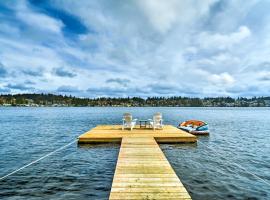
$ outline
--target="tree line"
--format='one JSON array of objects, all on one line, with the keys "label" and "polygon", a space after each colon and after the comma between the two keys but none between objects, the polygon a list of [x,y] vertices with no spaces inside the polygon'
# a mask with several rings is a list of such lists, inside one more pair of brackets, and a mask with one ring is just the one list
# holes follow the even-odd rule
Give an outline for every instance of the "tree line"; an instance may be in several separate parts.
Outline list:
[{"label": "tree line", "polygon": [[161,107],[165,106],[188,107],[259,107],[270,106],[270,97],[254,97],[250,98],[240,97],[236,98],[228,97],[204,97],[206,98],[188,97],[175,96],[173,97],[149,97],[145,98],[137,97],[128,97],[124,98],[120,97],[108,97],[86,98],[80,98],[72,96],[62,95],[48,94],[40,93],[42,94],[37,94],[16,94],[0,95],[0,105],[3,106],[129,106],[133,107],[138,106],[146,106]]}]

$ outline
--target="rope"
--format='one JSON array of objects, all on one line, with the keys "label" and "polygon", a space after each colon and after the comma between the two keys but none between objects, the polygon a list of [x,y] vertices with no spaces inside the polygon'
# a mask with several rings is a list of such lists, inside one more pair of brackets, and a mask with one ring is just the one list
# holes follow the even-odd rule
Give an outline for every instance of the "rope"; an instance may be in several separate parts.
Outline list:
[{"label": "rope", "polygon": [[[269,186],[270,186],[270,182],[269,182],[255,174],[247,170],[239,164],[238,164],[234,162],[233,163],[234,165],[240,168],[246,172],[247,173],[251,175],[260,180]],[[216,151],[215,151],[211,148],[205,144],[201,143],[203,142],[197,141],[204,146],[209,149],[213,152],[214,152],[214,154],[218,156],[219,157],[220,155],[216,153]],[[230,164],[232,164],[225,160],[222,160]]]},{"label": "rope", "polygon": [[66,148],[77,141],[78,140],[75,140],[71,142],[51,152],[31,162],[30,163],[23,166],[5,175],[0,178],[0,181],[20,171],[27,167],[28,167],[46,158],[47,157],[48,157]]}]

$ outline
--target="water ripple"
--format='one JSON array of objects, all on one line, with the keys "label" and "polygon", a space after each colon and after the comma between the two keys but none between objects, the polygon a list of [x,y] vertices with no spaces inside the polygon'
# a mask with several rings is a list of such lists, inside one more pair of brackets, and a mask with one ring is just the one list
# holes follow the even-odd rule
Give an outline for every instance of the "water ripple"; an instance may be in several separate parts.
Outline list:
[{"label": "water ripple", "polygon": [[[209,137],[199,137],[198,144],[187,145],[179,144],[174,145],[168,144],[160,145],[166,156],[194,200],[215,199],[270,199],[270,187],[246,171],[252,172],[270,183],[270,122],[270,108],[264,108],[0,108],[0,138],[0,177],[66,144],[82,133],[99,124],[117,124],[121,121],[122,113],[131,112],[137,118],[151,118],[154,112],[162,112],[166,123],[176,125],[181,121],[189,119],[199,119],[207,121],[210,125],[211,133]],[[15,200],[20,199],[55,199],[60,200],[65,199],[108,199],[119,149],[119,145],[111,144],[103,145],[88,145],[78,146],[74,144],[66,149],[51,156],[15,174],[0,182],[0,193],[1,199]],[[245,169],[240,169],[239,165]]]}]

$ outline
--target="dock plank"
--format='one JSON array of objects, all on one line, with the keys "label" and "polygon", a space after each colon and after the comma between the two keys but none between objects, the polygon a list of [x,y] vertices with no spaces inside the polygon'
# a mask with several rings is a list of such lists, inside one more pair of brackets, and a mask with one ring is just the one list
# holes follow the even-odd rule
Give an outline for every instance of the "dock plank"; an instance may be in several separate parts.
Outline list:
[{"label": "dock plank", "polygon": [[110,200],[123,199],[192,199],[177,176],[158,145],[154,137],[123,137],[119,153],[118,160],[113,180],[110,196]]},{"label": "dock plank", "polygon": [[100,125],[78,137],[78,143],[101,143],[112,142],[121,143],[121,147],[119,153],[111,190],[110,197],[111,200],[134,199],[165,199],[173,200],[174,199],[186,200],[191,198],[189,194],[174,171],[170,164],[157,143],[196,143],[197,139],[194,135],[190,134],[170,125],[165,125],[160,131],[159,129],[155,130],[148,128],[141,128],[137,126],[132,130],[122,130],[121,125]]},{"label": "dock plank", "polygon": [[[139,128],[137,125],[132,131],[127,129],[122,130],[121,125],[99,125],[91,130],[79,136],[78,141],[80,143],[95,143],[114,142],[121,143],[122,138],[125,137],[140,138],[144,137],[145,141],[150,141],[149,138],[154,137],[158,143],[192,143],[197,141],[196,136],[183,131],[173,126],[169,125],[165,125],[162,130],[157,129],[155,130],[148,128]],[[131,145],[141,145],[140,140],[134,140]],[[146,143],[151,147],[151,142]],[[145,143],[142,145],[146,145]]]}]

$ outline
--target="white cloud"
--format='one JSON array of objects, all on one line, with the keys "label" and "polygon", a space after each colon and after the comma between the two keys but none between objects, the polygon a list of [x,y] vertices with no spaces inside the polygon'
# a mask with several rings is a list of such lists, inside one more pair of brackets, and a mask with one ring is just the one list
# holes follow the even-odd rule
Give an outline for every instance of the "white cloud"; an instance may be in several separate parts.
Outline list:
[{"label": "white cloud", "polygon": [[248,27],[244,26],[240,26],[236,32],[231,33],[227,34],[223,34],[217,33],[212,34],[208,32],[204,32],[200,34],[198,38],[198,42],[201,48],[208,49],[221,49],[221,50],[225,49],[230,48],[234,45],[241,43],[244,39],[248,38],[251,34],[251,32]]},{"label": "white cloud", "polygon": [[146,0],[148,1],[142,0],[138,0],[137,2],[139,6],[143,11],[146,16],[155,29],[162,33],[165,33],[173,27],[181,25],[189,25],[189,23],[193,23],[200,18],[208,13],[210,6],[217,0],[200,0],[202,1],[186,0],[182,1],[176,0]]},{"label": "white cloud", "polygon": [[32,28],[37,28],[44,31],[48,31],[60,34],[62,29],[64,25],[63,24],[60,20],[57,20],[44,14],[33,11],[29,9],[27,4],[25,1],[21,1],[16,7],[16,8],[18,11],[16,14],[17,18],[25,23],[29,26],[34,27]]},{"label": "white cloud", "polygon": [[32,12],[33,13],[29,12],[25,11],[26,12],[21,12],[17,13],[17,17],[19,18],[30,26],[36,27],[42,30],[45,30],[57,33],[61,33],[61,30],[63,26],[63,24],[61,21],[52,19],[52,18],[45,15]]},{"label": "white cloud", "polygon": [[226,73],[223,73],[219,74],[214,74],[210,75],[208,79],[213,83],[221,85],[230,85],[234,83],[235,81],[235,80],[230,74]]},{"label": "white cloud", "polygon": [[[242,1],[201,0],[167,0],[127,1],[119,3],[118,1],[91,1],[55,0],[50,6],[55,7],[75,17],[88,28],[89,32],[74,34],[72,38],[67,34],[62,34],[63,25],[62,21],[40,12],[24,1],[20,1],[14,8],[16,24],[8,20],[13,16],[7,16],[5,21],[1,22],[5,31],[0,32],[0,60],[5,66],[9,75],[13,74],[17,77],[5,77],[6,83],[16,82],[21,83],[32,76],[17,73],[26,70],[33,72],[41,67],[44,71],[41,76],[35,78],[35,87],[44,91],[52,91],[64,85],[80,89],[81,95],[90,95],[89,91],[102,95],[134,96],[171,95],[205,96],[218,95],[236,95],[235,88],[242,84],[244,90],[249,90],[249,94],[264,91],[270,86],[270,81],[267,81],[267,74],[259,74],[261,63],[270,63],[269,36],[269,20],[263,20],[255,30],[251,14],[262,15],[256,8],[256,1],[248,2],[241,6]],[[75,71],[77,76],[64,77],[56,76],[52,73],[55,68],[64,68],[71,72]],[[265,19],[270,19],[270,14],[266,14]],[[10,30],[13,34],[6,34]],[[68,31],[69,26],[63,30]],[[267,65],[263,67],[268,71]],[[74,91],[71,87],[70,92]]]},{"label": "white cloud", "polygon": [[138,1],[139,4],[144,11],[150,22],[157,30],[163,33],[170,29],[173,24],[177,21],[177,1],[162,1],[151,0],[147,1]]},{"label": "white cloud", "polygon": [[259,79],[259,80],[264,81],[270,81],[270,71],[262,71],[261,73],[260,71],[258,75]]}]

